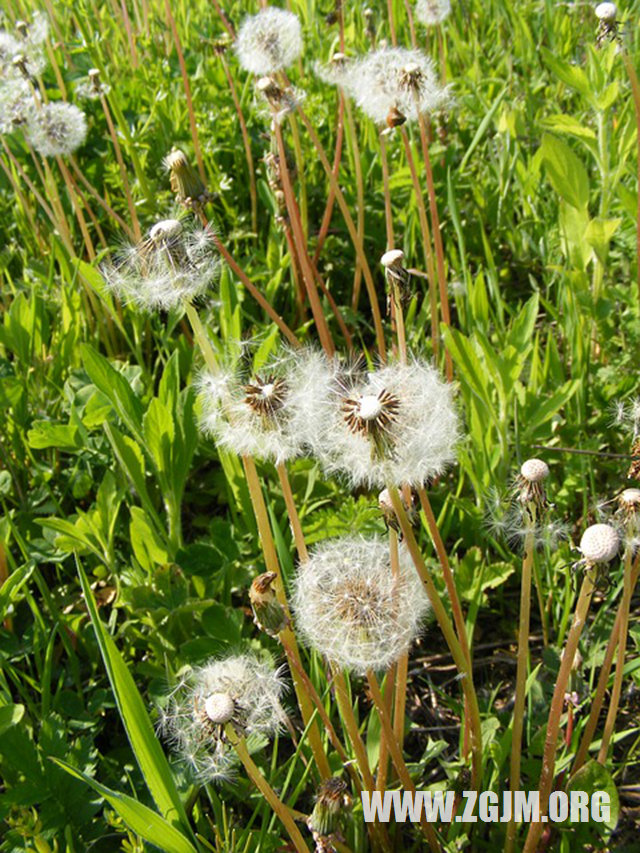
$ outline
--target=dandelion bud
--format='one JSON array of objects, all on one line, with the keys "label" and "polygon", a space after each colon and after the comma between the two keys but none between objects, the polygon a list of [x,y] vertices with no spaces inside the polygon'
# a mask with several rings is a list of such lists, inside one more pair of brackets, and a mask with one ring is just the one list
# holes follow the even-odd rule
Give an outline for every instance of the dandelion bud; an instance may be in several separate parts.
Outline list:
[{"label": "dandelion bud", "polygon": [[244,20],[238,33],[235,47],[239,62],[244,69],[256,75],[269,74],[286,68],[301,54],[303,45],[300,21],[294,13],[275,7],[268,7]]},{"label": "dandelion bud", "polygon": [[418,0],[415,7],[415,15],[418,21],[429,27],[437,25],[443,22],[449,15],[451,11],[451,5],[450,0]]},{"label": "dandelion bud", "polygon": [[615,528],[607,524],[596,524],[587,528],[581,539],[579,549],[587,565],[610,562],[619,551],[620,543],[620,537]]},{"label": "dandelion bud", "polygon": [[85,115],[82,111],[73,105],[61,102],[53,102],[42,105],[31,112],[28,118],[26,133],[28,140],[35,150],[45,157],[52,157],[60,155],[68,155],[74,152],[84,143],[87,133],[87,125]]},{"label": "dandelion bud", "polygon": [[395,576],[391,566],[388,544],[378,538],[344,537],[320,544],[299,568],[294,584],[293,606],[299,631],[309,645],[321,653],[331,662],[363,676],[368,670],[384,671],[405,653],[418,634],[429,607],[425,591],[405,545],[400,547],[398,572]]},{"label": "dandelion bud", "polygon": [[319,787],[313,811],[307,821],[307,825],[313,836],[317,853],[334,849],[330,843],[332,836],[338,836],[345,809],[349,808],[351,804],[351,798],[348,793],[346,782],[337,776],[324,781]]},{"label": "dandelion bud", "polygon": [[615,20],[617,16],[617,8],[615,4],[611,2],[604,2],[599,4],[595,8],[595,12],[596,16],[600,21],[611,22]]},{"label": "dandelion bud", "polygon": [[199,211],[212,198],[201,179],[198,173],[191,165],[183,151],[175,147],[164,159],[163,163],[170,173],[170,185],[179,202],[189,209]]},{"label": "dandelion bud", "polygon": [[288,626],[289,620],[283,607],[277,599],[274,585],[277,575],[273,572],[266,572],[254,579],[250,588],[249,595],[251,605],[254,616],[254,621],[257,626],[271,636],[275,637]]}]

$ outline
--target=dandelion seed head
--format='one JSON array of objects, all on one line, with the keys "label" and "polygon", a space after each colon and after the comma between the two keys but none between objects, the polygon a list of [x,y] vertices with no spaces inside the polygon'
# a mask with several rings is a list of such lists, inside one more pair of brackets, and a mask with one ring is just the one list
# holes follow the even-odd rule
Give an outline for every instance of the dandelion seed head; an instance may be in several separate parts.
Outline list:
[{"label": "dandelion seed head", "polygon": [[619,551],[620,545],[620,537],[617,530],[609,524],[595,524],[587,528],[583,534],[579,546],[579,550],[588,564],[606,563],[613,559]]},{"label": "dandelion seed head", "polygon": [[126,302],[133,303],[146,310],[168,310],[185,302],[191,302],[204,294],[216,280],[219,270],[219,260],[211,237],[212,229],[190,222],[186,224],[176,219],[165,219],[153,225],[142,243],[125,245],[116,255],[114,261],[105,265],[102,270],[107,286]]},{"label": "dandelion seed head", "polygon": [[532,458],[525,461],[522,465],[520,471],[523,478],[531,483],[537,483],[547,478],[549,474],[549,467],[544,461],[536,458]]},{"label": "dandelion seed head", "polygon": [[640,489],[630,488],[622,491],[619,499],[621,504],[627,507],[632,507],[636,508],[640,507]]},{"label": "dandelion seed head", "polygon": [[21,42],[5,30],[0,30],[0,68],[5,76],[10,74],[14,57],[22,53],[22,46]]},{"label": "dandelion seed head", "polygon": [[595,12],[596,16],[600,21],[609,22],[615,21],[617,14],[617,8],[615,4],[611,2],[604,2],[598,4],[595,8]]},{"label": "dandelion seed head", "polygon": [[429,607],[427,596],[406,547],[400,545],[398,573],[394,575],[390,560],[388,543],[378,538],[344,537],[323,543],[312,552],[308,561],[300,565],[294,584],[293,605],[297,626],[305,641],[330,661],[359,675],[363,675],[369,670],[380,671],[386,669],[407,651],[419,633]]},{"label": "dandelion seed head", "polygon": [[450,0],[417,0],[415,8],[415,15],[417,20],[426,26],[430,27],[442,23],[449,15],[451,11],[451,4]]},{"label": "dandelion seed head", "polygon": [[29,84],[22,78],[9,78],[0,87],[0,134],[8,134],[25,125],[31,112],[35,109],[35,105]]},{"label": "dandelion seed head", "polygon": [[239,455],[249,455],[278,464],[301,455],[304,449],[304,437],[295,427],[297,420],[296,402],[301,390],[298,386],[298,378],[301,373],[301,365],[306,365],[307,356],[305,352],[284,351],[270,359],[258,373],[252,373],[239,366],[225,371],[222,376],[205,375],[200,383],[202,407],[201,429],[215,440],[218,445]]},{"label": "dandelion seed head", "polygon": [[36,151],[45,157],[64,156],[69,155],[75,151],[84,143],[87,133],[87,126],[85,114],[74,105],[62,102],[51,102],[40,106],[36,109],[30,111],[27,118],[26,129],[27,139]]},{"label": "dandelion seed head", "polygon": [[212,661],[194,670],[169,694],[167,706],[161,714],[161,731],[181,761],[186,764],[197,781],[206,782],[229,778],[237,761],[235,754],[225,736],[225,724],[230,723],[238,734],[246,737],[257,735],[270,738],[281,728],[285,715],[280,700],[285,686],[278,671],[250,653]]},{"label": "dandelion seed head", "polygon": [[75,90],[76,96],[81,99],[96,100],[106,95],[110,92],[111,88],[108,83],[101,81],[99,69],[92,68],[88,70],[87,78],[77,83]]},{"label": "dandelion seed head", "polygon": [[275,7],[268,7],[244,20],[238,32],[235,48],[240,64],[245,70],[257,75],[269,74],[286,68],[301,54],[303,46],[301,26],[298,17],[291,12]]},{"label": "dandelion seed head", "polygon": [[448,99],[448,90],[439,84],[431,60],[422,51],[402,48],[379,48],[363,56],[347,68],[341,85],[357,104],[374,122],[380,124],[399,125],[405,120],[416,120],[419,114],[429,114],[443,107]]},{"label": "dandelion seed head", "polygon": [[383,254],[380,260],[381,265],[387,268],[402,265],[405,256],[403,251],[399,249],[391,249]]},{"label": "dandelion seed head", "polygon": [[458,420],[454,409],[450,386],[442,381],[433,367],[418,358],[410,359],[408,364],[389,364],[371,372],[363,371],[362,366],[344,365],[336,360],[322,357],[309,361],[299,373],[301,385],[307,392],[298,391],[295,427],[328,474],[344,474],[353,485],[382,488],[388,485],[420,487],[433,477],[443,472],[455,459],[455,446],[458,436]]}]

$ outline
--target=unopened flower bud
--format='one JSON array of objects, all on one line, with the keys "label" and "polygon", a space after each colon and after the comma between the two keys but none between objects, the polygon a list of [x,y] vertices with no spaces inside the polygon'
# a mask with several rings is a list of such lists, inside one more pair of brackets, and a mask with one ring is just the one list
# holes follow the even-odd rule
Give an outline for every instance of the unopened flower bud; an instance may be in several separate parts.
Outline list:
[{"label": "unopened flower bud", "polygon": [[203,205],[211,200],[211,196],[196,170],[192,166],[183,151],[174,147],[164,159],[164,165],[170,170],[170,185],[178,201],[189,209],[202,209]]},{"label": "unopened flower bud", "polygon": [[254,616],[254,621],[257,626],[271,636],[275,637],[288,626],[289,620],[283,607],[277,599],[274,585],[277,575],[273,572],[266,572],[254,579],[250,588],[249,595],[251,605]]},{"label": "unopened flower bud", "polygon": [[316,850],[330,849],[323,843],[328,837],[339,833],[341,819],[345,809],[350,807],[351,799],[347,791],[347,783],[339,777],[333,777],[323,782],[318,789],[315,806],[307,821],[307,825],[312,834],[317,846]]}]

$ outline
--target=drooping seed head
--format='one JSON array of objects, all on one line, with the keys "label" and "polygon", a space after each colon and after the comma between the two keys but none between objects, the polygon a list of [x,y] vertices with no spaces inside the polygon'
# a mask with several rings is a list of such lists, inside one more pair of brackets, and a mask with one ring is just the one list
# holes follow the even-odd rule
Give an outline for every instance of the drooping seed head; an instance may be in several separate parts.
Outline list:
[{"label": "drooping seed head", "polygon": [[619,551],[620,545],[620,538],[616,529],[609,524],[596,524],[587,528],[581,539],[579,549],[587,564],[605,563],[611,561]]}]

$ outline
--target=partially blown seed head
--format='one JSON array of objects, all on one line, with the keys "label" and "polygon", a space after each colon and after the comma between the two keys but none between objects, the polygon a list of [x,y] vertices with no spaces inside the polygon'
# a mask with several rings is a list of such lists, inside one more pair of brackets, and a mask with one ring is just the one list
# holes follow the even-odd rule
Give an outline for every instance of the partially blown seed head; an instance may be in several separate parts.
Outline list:
[{"label": "partially blown seed head", "polygon": [[617,14],[617,8],[615,4],[611,2],[604,2],[596,5],[595,12],[596,16],[600,21],[609,22],[615,21]]},{"label": "partially blown seed head", "polygon": [[609,524],[596,524],[587,528],[583,534],[578,548],[587,564],[605,563],[611,561],[619,551],[620,545],[620,538],[616,529]]},{"label": "partially blown seed head", "polygon": [[121,298],[148,310],[168,310],[186,301],[190,302],[205,293],[218,276],[219,263],[212,239],[212,232],[209,227],[203,228],[192,223],[186,224],[178,219],[167,219],[156,223],[149,231],[146,239],[135,245],[130,245],[118,254],[113,262],[104,266],[102,271],[108,286]]},{"label": "partially blown seed head", "polygon": [[303,45],[300,21],[294,13],[275,7],[268,7],[244,20],[238,33],[235,48],[241,66],[246,70],[257,75],[269,74],[287,67],[300,55]]},{"label": "partially blown seed head", "polygon": [[300,565],[294,584],[293,606],[298,628],[308,644],[321,653],[331,662],[361,675],[370,670],[376,671],[385,670],[403,654],[418,635],[429,606],[427,596],[407,550],[400,546],[398,574],[394,575],[390,560],[388,543],[376,538],[344,537],[320,544],[311,555],[309,561]]},{"label": "partially blown seed head", "polygon": [[167,709],[163,713],[160,728],[180,758],[189,768],[198,781],[207,782],[228,777],[236,763],[235,755],[225,736],[225,725],[230,724],[238,735],[272,737],[282,725],[285,716],[280,701],[285,686],[277,671],[250,653],[211,661],[194,671],[170,696]]},{"label": "partially blown seed head", "polygon": [[451,4],[450,0],[417,0],[415,8],[415,15],[417,20],[426,26],[430,27],[442,23],[449,15],[451,11]]}]

